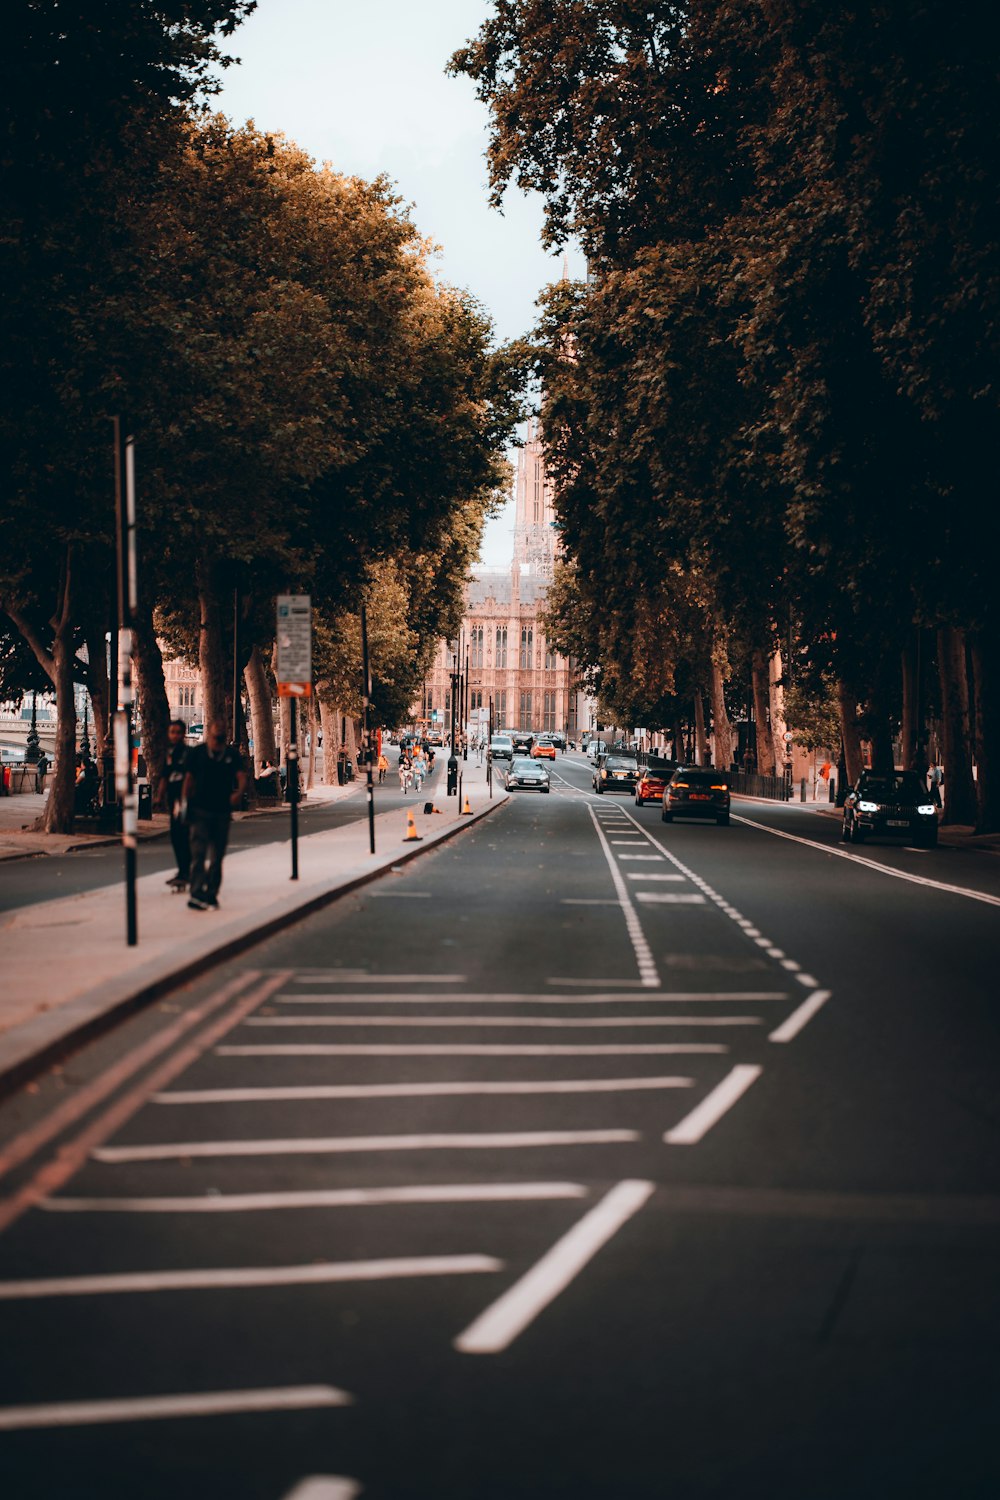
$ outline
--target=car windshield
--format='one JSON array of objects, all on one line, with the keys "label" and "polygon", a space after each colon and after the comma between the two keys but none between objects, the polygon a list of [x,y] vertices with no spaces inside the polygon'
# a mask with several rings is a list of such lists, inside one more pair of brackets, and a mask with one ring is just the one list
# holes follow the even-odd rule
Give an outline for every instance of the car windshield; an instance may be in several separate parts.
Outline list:
[{"label": "car windshield", "polygon": [[645,768],[645,774],[650,777],[663,778],[672,774],[675,767],[672,763],[666,762],[650,761]]},{"label": "car windshield", "polygon": [[512,762],[512,770],[515,774],[520,773],[527,773],[535,775],[542,774],[541,770],[537,765],[535,761],[528,757],[522,756],[515,756]]},{"label": "car windshield", "polygon": [[512,746],[512,741],[506,737],[497,737],[495,736],[491,742],[492,749],[510,749]]},{"label": "car windshield", "polygon": [[637,770],[637,762],[632,758],[614,755],[609,755],[605,762],[605,767],[610,770]]},{"label": "car windshield", "polygon": [[700,769],[679,769],[675,774],[675,780],[685,782],[691,786],[710,786],[714,784],[721,784],[722,774],[714,770],[706,770]]},{"label": "car windshield", "polygon": [[882,775],[867,775],[861,778],[858,789],[862,794],[884,801],[899,800],[912,801],[924,798],[926,794],[920,779],[916,773],[908,771]]}]

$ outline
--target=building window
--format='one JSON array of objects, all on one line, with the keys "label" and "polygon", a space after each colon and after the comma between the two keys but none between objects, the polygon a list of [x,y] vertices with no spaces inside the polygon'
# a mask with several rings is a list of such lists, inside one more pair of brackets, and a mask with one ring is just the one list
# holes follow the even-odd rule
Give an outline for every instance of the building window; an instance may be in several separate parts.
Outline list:
[{"label": "building window", "polygon": [[483,708],[483,694],[482,690],[471,690],[470,695],[470,710],[475,711]]},{"label": "building window", "polygon": [[533,665],[532,657],[533,647],[533,627],[527,626],[522,628],[521,633],[520,656],[520,669],[529,671]]},{"label": "building window", "polygon": [[507,706],[506,702],[507,694],[506,690],[501,690],[494,695],[494,724],[497,729],[501,729],[507,726]]},{"label": "building window", "polygon": [[507,627],[498,627],[496,631],[496,652],[495,667],[498,669],[503,669],[507,667],[507,654],[508,634]]},{"label": "building window", "polygon": [[484,664],[484,630],[483,626],[473,627],[470,636],[470,668],[482,668]]},{"label": "building window", "polygon": [[545,649],[544,666],[546,671],[554,671],[557,666],[557,655],[550,642],[546,641]]},{"label": "building window", "polygon": [[543,731],[555,731],[557,727],[556,720],[556,694],[554,690],[546,690],[544,696],[543,725]]},{"label": "building window", "polygon": [[520,692],[520,703],[519,730],[532,730],[532,692],[528,690]]}]

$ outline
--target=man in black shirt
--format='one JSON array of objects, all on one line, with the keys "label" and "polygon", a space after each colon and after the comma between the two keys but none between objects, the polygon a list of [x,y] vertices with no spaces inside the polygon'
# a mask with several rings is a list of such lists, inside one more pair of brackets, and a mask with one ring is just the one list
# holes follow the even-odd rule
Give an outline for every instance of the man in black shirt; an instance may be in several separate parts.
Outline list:
[{"label": "man in black shirt", "polygon": [[240,803],[247,781],[243,758],[235,747],[226,745],[225,727],[219,720],[208,724],[205,742],[190,749],[186,760],[183,793],[188,812],[191,858],[189,907],[198,911],[217,907],[222,875],[222,864],[228,840],[231,813]]},{"label": "man in black shirt", "polygon": [[175,719],[168,724],[168,745],[161,773],[160,792],[165,798],[170,818],[170,836],[177,864],[177,873],[166,882],[175,891],[186,890],[190,869],[190,852],[189,831],[184,815],[183,789],[187,751],[185,743],[186,726],[183,720]]}]

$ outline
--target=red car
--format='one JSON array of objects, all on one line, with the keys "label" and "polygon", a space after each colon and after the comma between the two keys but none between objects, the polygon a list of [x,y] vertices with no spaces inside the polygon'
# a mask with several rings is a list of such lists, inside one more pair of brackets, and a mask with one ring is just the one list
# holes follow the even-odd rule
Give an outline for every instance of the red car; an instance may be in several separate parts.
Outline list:
[{"label": "red car", "polygon": [[635,805],[641,807],[648,801],[661,802],[667,785],[676,767],[676,762],[654,759],[642,768],[635,790]]},{"label": "red car", "polygon": [[554,760],[556,759],[556,751],[555,746],[551,741],[539,740],[533,744],[530,754],[533,758],[548,758]]}]

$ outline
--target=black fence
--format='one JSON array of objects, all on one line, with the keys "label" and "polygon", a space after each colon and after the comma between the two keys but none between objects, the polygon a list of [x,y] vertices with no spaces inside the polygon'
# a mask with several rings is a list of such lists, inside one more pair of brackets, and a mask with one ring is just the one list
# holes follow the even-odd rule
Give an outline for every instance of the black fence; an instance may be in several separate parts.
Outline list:
[{"label": "black fence", "polygon": [[790,800],[792,793],[792,783],[784,777],[737,771],[732,771],[727,774],[731,792],[751,796],[784,802]]}]

